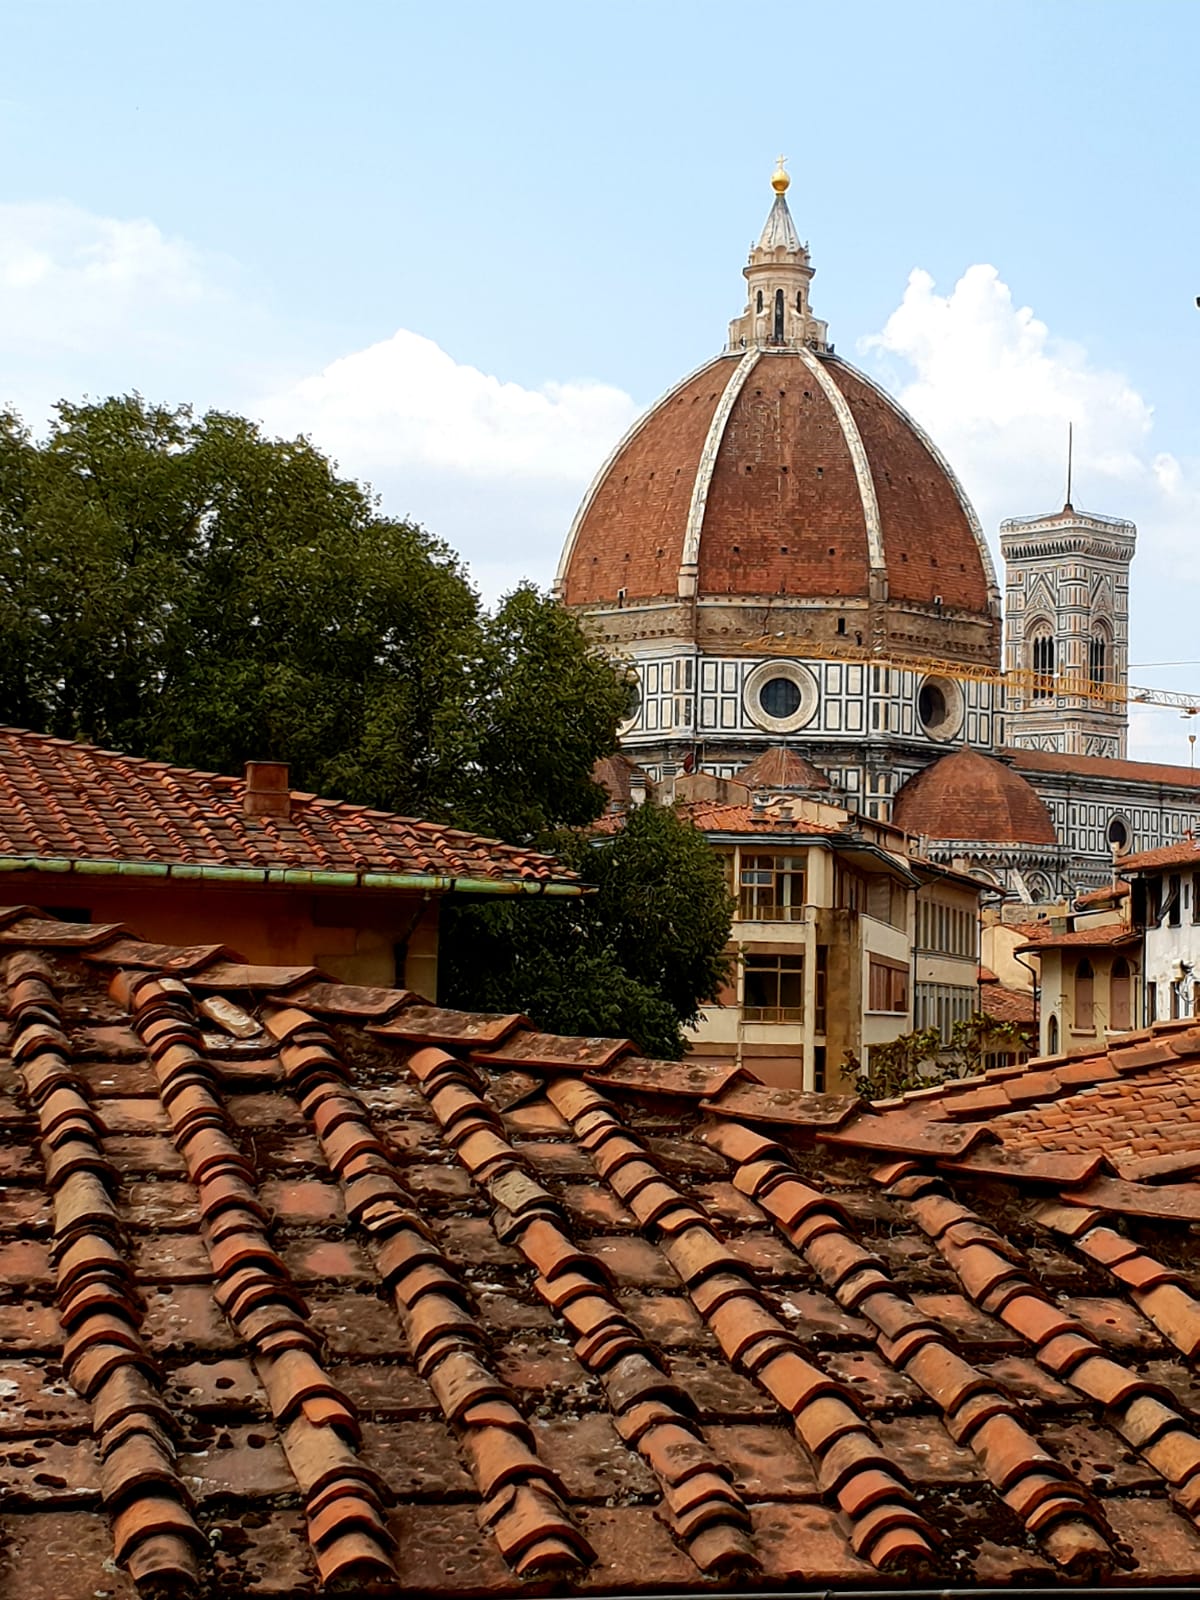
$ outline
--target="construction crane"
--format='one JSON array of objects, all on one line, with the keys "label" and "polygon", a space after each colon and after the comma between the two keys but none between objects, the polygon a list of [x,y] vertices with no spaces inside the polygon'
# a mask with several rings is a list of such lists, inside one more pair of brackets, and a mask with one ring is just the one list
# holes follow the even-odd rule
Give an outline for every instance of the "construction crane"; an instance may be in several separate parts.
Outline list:
[{"label": "construction crane", "polygon": [[1028,669],[1001,670],[983,665],[951,663],[942,658],[913,655],[879,656],[851,646],[844,648],[795,635],[771,633],[745,641],[747,652],[765,655],[784,655],[849,662],[953,680],[993,684],[1006,692],[1042,699],[1061,697],[1106,704],[1139,704],[1177,709],[1185,716],[1200,715],[1200,696],[1162,689],[1093,681],[1088,675],[1077,672],[1038,673]]}]

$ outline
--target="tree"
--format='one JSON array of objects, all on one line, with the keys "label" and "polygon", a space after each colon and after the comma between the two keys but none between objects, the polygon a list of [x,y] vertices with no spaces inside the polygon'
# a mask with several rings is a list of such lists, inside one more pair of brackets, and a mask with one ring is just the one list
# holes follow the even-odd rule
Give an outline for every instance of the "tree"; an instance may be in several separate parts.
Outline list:
[{"label": "tree", "polygon": [[61,404],[47,440],[37,444],[13,415],[0,416],[0,714],[11,723],[191,766],[234,772],[256,756],[288,760],[296,787],[523,839],[537,831],[594,820],[605,799],[589,772],[612,748],[628,692],[619,672],[589,648],[574,619],[531,587],[522,587],[488,615],[453,553],[417,525],[383,517],[365,489],[342,478],[308,440],[273,441],[243,417],[153,406],[134,396],[81,405]]},{"label": "tree", "polygon": [[647,803],[630,813],[622,826],[610,835],[560,834],[542,840],[596,889],[595,894],[574,902],[451,906],[443,923],[441,983],[448,1003],[469,1009],[525,1011],[540,1027],[556,1033],[631,1037],[646,1054],[677,1058],[687,1048],[683,1028],[697,1018],[701,1004],[715,996],[731,967],[726,951],[733,908],[719,859],[701,832],[671,809]]},{"label": "tree", "polygon": [[908,1033],[887,1044],[870,1047],[869,1066],[865,1071],[856,1057],[849,1055],[846,1073],[854,1075],[857,1092],[868,1100],[888,1099],[915,1089],[932,1087],[945,1082],[975,1076],[982,1072],[985,1049],[1004,1049],[1018,1053],[1031,1050],[1030,1036],[1016,1023],[999,1021],[983,1012],[954,1022],[948,1046],[936,1026]]},{"label": "tree", "polygon": [[596,848],[578,831],[600,816],[606,796],[590,775],[597,760],[616,749],[616,728],[629,709],[626,674],[591,648],[572,615],[526,584],[486,613],[453,552],[414,523],[384,517],[366,490],[346,480],[308,440],[272,440],[240,416],[152,406],[136,395],[80,405],[61,403],[47,439],[37,443],[14,415],[0,416],[0,717],[10,723],[189,766],[236,774],[248,758],[287,760],[295,787],[557,849],[598,891],[586,900],[448,908],[443,946],[447,987],[462,1004],[526,1010],[546,1027],[634,1036],[645,1048],[675,1055],[683,1048],[681,1026],[720,982],[729,909],[718,865],[703,838],[670,814],[648,810]]}]

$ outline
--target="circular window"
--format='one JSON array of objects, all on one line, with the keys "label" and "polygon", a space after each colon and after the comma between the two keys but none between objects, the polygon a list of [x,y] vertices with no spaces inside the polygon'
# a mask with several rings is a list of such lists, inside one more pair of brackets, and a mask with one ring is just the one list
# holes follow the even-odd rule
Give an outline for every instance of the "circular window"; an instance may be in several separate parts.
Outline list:
[{"label": "circular window", "polygon": [[795,714],[801,703],[801,691],[790,678],[775,677],[767,680],[762,686],[759,692],[759,703],[762,709],[768,716],[778,719],[787,718]]},{"label": "circular window", "polygon": [[747,715],[756,726],[772,732],[785,733],[793,731],[807,724],[815,714],[818,702],[818,692],[815,679],[807,669],[795,663],[783,661],[767,661],[755,668],[746,678],[743,694],[743,701]]},{"label": "circular window", "polygon": [[929,737],[939,740],[949,740],[957,735],[962,725],[965,710],[961,687],[951,679],[940,677],[928,677],[921,682],[917,697],[917,714],[922,728]]},{"label": "circular window", "polygon": [[1119,850],[1124,850],[1128,847],[1130,840],[1130,832],[1129,827],[1125,820],[1120,817],[1115,817],[1110,820],[1107,831],[1107,838],[1110,845]]}]

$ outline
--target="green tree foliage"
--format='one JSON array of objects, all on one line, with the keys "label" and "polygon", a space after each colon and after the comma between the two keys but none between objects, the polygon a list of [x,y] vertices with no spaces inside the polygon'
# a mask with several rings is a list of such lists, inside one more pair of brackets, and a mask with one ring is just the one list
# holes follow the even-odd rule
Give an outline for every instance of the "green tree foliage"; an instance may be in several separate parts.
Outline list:
[{"label": "green tree foliage", "polygon": [[340,477],[307,440],[273,441],[243,417],[153,406],[136,396],[80,405],[61,404],[47,440],[37,443],[13,415],[0,415],[0,716],[7,722],[191,766],[235,773],[251,757],[288,760],[295,786],[392,810],[447,820],[521,841],[546,828],[583,825],[598,816],[604,797],[589,776],[595,760],[611,751],[628,689],[610,665],[589,650],[574,620],[533,588],[521,587],[488,615],[452,552],[417,526],[383,517],[363,488]]},{"label": "green tree foliage", "polygon": [[611,835],[559,834],[543,841],[597,889],[594,894],[575,902],[461,904],[449,909],[443,923],[442,987],[448,1003],[470,1009],[523,1011],[548,1032],[632,1038],[649,1055],[678,1058],[686,1047],[682,1027],[696,1018],[701,1004],[715,996],[730,969],[726,949],[733,907],[718,857],[695,827],[672,810],[647,803],[630,814],[624,826]]},{"label": "green tree foliage", "polygon": [[589,776],[597,759],[612,752],[629,691],[623,675],[590,649],[573,617],[528,585],[485,613],[453,553],[415,524],[383,517],[367,492],[342,478],[307,440],[274,441],[240,416],[151,406],[137,396],[60,407],[47,439],[36,442],[14,415],[0,415],[0,720],[192,767],[235,773],[252,757],[287,760],[295,787],[555,848],[599,891],[585,902],[529,901],[448,909],[442,951],[447,984],[459,1004],[528,1012],[546,1027],[585,1033],[629,1034],[653,1052],[679,1053],[680,1025],[719,984],[730,913],[718,865],[702,837],[668,813],[648,810],[596,849],[578,832],[600,815],[605,795]]},{"label": "green tree foliage", "polygon": [[1027,1052],[1032,1048],[1029,1034],[1015,1023],[999,1021],[982,1012],[954,1023],[948,1047],[944,1044],[938,1028],[929,1028],[902,1035],[891,1043],[871,1047],[868,1070],[851,1054],[846,1069],[854,1074],[857,1093],[869,1100],[887,1099],[917,1089],[980,1074],[985,1051]]}]

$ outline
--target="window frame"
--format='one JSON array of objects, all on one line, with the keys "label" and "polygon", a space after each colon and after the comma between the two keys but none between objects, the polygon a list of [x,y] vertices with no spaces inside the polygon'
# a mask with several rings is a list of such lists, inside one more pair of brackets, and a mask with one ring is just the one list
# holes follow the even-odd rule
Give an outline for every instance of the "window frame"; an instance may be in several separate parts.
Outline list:
[{"label": "window frame", "polygon": [[[783,1023],[803,1024],[805,1011],[804,998],[805,965],[803,952],[794,950],[770,954],[757,951],[745,953],[742,959],[742,1021],[748,1023],[778,1024]],[[747,980],[753,975],[768,978],[773,975],[776,981],[774,1004],[753,1005],[747,999]],[[795,1005],[784,1005],[784,979],[796,979],[794,990],[799,1003]]]}]

